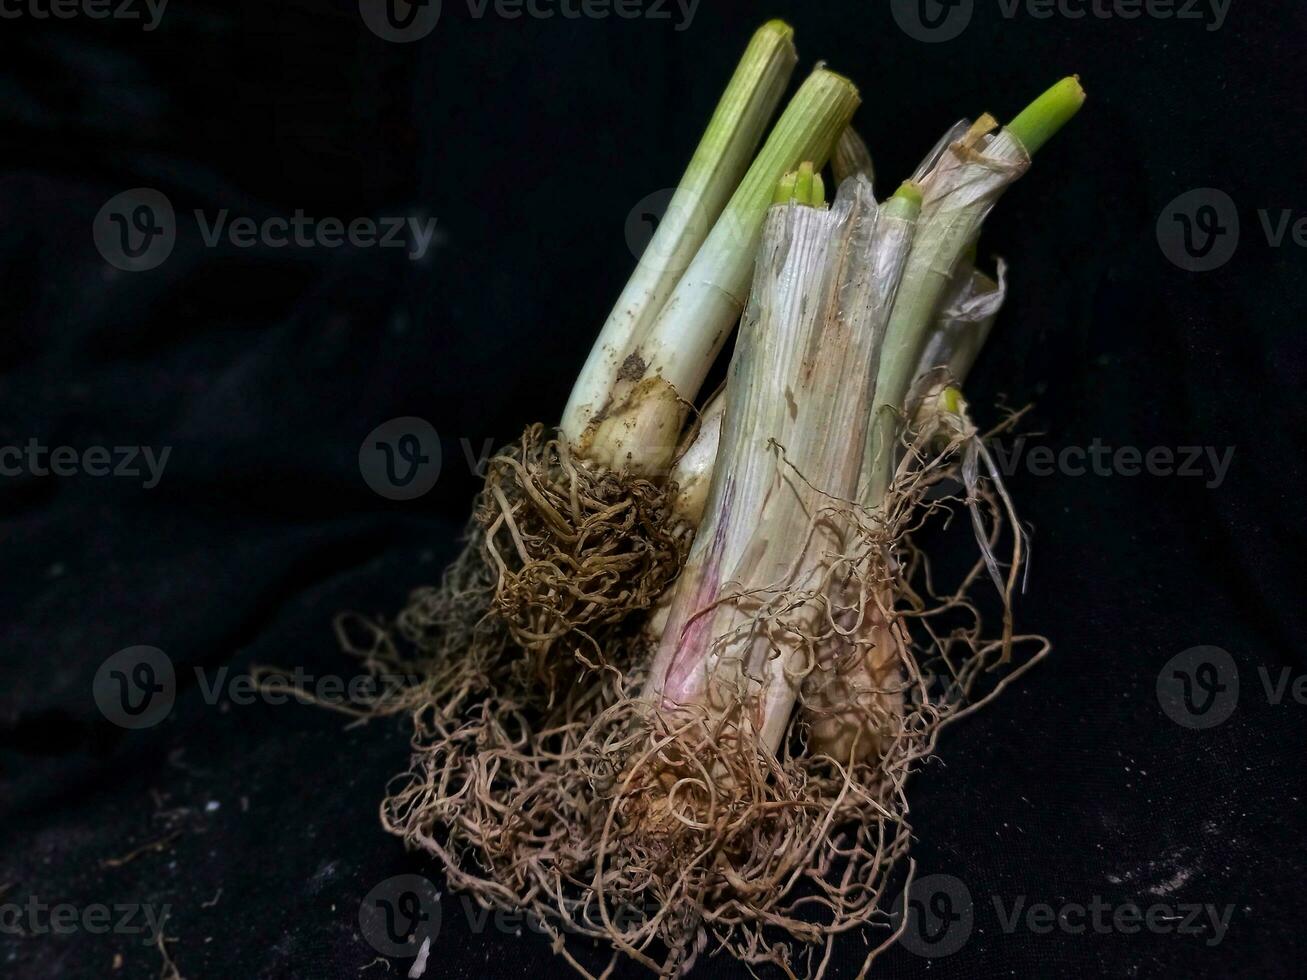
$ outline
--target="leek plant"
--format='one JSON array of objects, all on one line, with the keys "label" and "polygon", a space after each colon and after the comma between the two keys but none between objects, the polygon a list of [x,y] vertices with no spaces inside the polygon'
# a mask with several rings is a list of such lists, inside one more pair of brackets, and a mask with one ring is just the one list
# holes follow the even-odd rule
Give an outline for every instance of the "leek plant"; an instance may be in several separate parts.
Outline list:
[{"label": "leek plant", "polygon": [[[354,648],[373,672],[422,674],[422,683],[372,712],[410,710],[414,726],[410,770],[391,786],[381,811],[384,827],[440,862],[451,884],[489,907],[526,910],[554,940],[554,949],[586,976],[566,937],[588,936],[666,978],[684,973],[710,944],[750,965],[774,963],[790,976],[822,974],[837,936],[884,927],[888,876],[910,844],[904,783],[946,722],[964,715],[974,679],[1012,648],[1011,590],[1022,556],[1014,512],[971,421],[962,388],[1007,291],[1004,265],[993,280],[976,269],[976,242],[992,206],[1085,99],[1075,78],[1059,83],[1004,128],[989,117],[954,127],[891,197],[876,200],[870,152],[850,124],[860,98],[852,81],[819,66],[767,131],[797,61],[790,27],[774,20],[754,35],[654,236],[596,339],[555,431],[537,424],[491,461],[464,549],[439,587],[416,591],[395,625],[372,624]],[[979,625],[944,638],[933,633],[932,617],[971,610],[972,571],[954,596],[932,597],[915,529],[943,507],[926,492],[948,476],[960,476],[989,575],[999,582],[998,522],[986,523],[981,507],[1006,515],[1018,542],[1003,589],[1003,639],[982,638]],[[713,361],[736,334],[725,388],[702,404],[701,392]],[[942,694],[926,677],[941,665],[953,673]],[[827,195],[826,163],[838,178]]]}]

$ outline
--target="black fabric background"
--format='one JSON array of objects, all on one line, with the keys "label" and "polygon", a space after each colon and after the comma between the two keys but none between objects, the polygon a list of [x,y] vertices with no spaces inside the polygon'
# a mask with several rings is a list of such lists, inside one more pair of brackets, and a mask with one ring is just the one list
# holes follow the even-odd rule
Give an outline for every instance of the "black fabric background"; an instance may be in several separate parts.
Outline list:
[{"label": "black fabric background", "polygon": [[[170,904],[170,950],[185,978],[318,978],[403,975],[408,964],[379,965],[358,931],[359,901],[388,875],[437,872],[380,830],[376,813],[387,779],[405,765],[407,736],[396,721],[345,729],[340,717],[302,706],[207,704],[193,673],[273,662],[320,674],[350,672],[330,629],[338,609],[390,612],[449,559],[475,483],[462,447],[512,439],[528,421],[555,419],[597,327],[633,265],[623,224],[638,200],[674,183],[749,32],[768,15],[791,19],[805,66],[822,57],[862,86],[860,122],[886,185],[906,175],[950,122],[985,109],[1008,116],[1059,75],[1081,72],[1092,100],[994,214],[983,249],[1013,262],[1012,295],[970,390],[982,421],[997,420],[996,402],[1037,403],[1027,427],[1042,445],[1237,446],[1227,480],[1015,474],[1010,485],[1035,533],[1035,557],[1019,625],[1053,637],[1055,655],[988,711],[951,730],[912,790],[918,872],[958,875],[975,898],[975,931],[960,952],[931,961],[896,948],[877,969],[882,977],[1299,976],[1307,947],[1302,928],[1304,706],[1267,698],[1258,670],[1307,672],[1302,649],[1303,255],[1299,246],[1268,247],[1257,209],[1303,208],[1305,12],[1300,3],[1236,0],[1221,31],[1193,21],[1005,18],[986,0],[962,40],[925,45],[902,33],[884,3],[702,3],[688,31],[667,22],[473,18],[454,0],[425,42],[387,45],[367,32],[350,0],[244,3],[174,0],[154,33],[124,22],[6,20],[0,24],[0,444],[173,446],[157,488],[124,479],[0,477],[0,842],[0,902]],[[162,189],[180,212],[357,217],[422,211],[437,218],[444,242],[419,264],[392,250],[205,249],[189,221],[170,260],[149,273],[114,273],[92,247],[91,221],[108,197],[137,185]],[[1233,904],[1227,936],[1003,932],[992,901]],[[136,937],[0,935],[0,975],[22,978],[155,977],[161,960]],[[108,724],[90,696],[97,667],[113,652],[138,643],[165,649],[182,677],[176,707],[162,725],[135,733]],[[412,503],[389,503],[360,479],[358,447],[372,427],[403,414],[428,418],[442,435],[444,467],[433,492]],[[1184,273],[1163,258],[1154,228],[1169,200],[1197,186],[1224,189],[1238,204],[1244,232],[1236,258],[1214,273]],[[539,938],[473,930],[449,894],[428,975],[441,978],[561,976],[566,969]],[[1238,707],[1224,725],[1198,732],[1170,721],[1154,693],[1163,664],[1197,644],[1229,650],[1243,683]],[[180,837],[119,867],[102,864],[177,829]],[[697,975],[744,978],[742,967],[718,957]],[[861,957],[852,939],[831,974],[850,977]]]}]

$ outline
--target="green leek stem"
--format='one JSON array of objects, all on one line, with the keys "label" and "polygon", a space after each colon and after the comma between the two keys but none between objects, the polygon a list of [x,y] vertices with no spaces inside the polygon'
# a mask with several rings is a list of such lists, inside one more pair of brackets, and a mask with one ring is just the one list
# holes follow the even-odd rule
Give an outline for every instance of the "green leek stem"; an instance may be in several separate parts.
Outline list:
[{"label": "green leek stem", "polygon": [[[1008,184],[1028,166],[1030,153],[1042,147],[1075,113],[1084,102],[1084,91],[1073,77],[1055,85],[1032,103],[1011,126],[987,140],[982,152],[992,163],[960,161],[958,166],[994,183],[989,200],[975,199],[973,190],[959,203],[950,191],[966,182],[957,172],[945,175],[944,187],[934,186],[928,179],[926,207],[887,332],[874,397],[874,413],[860,492],[866,506],[877,508],[882,504],[892,482],[907,399],[924,346],[944,294],[961,259],[974,244],[989,209]],[[1007,178],[993,177],[992,162],[1009,167]],[[977,125],[972,132],[978,136],[985,126]]]},{"label": "green leek stem", "polygon": [[581,448],[596,461],[614,469],[653,476],[665,476],[690,402],[696,397],[705,377],[742,313],[766,214],[782,177],[804,161],[812,161],[814,171],[821,169],[860,102],[856,87],[846,78],[820,68],[808,78],[787,107],[761,151],[659,315],[643,337],[639,337],[625,355],[610,409]]},{"label": "green leek stem", "polygon": [[632,339],[642,334],[655,319],[742,179],[797,64],[792,27],[775,19],[756,32],[721,99],[701,141],[660,224],[606,322],[578,378],[562,418],[563,434],[577,444],[593,415],[606,402]]},{"label": "green leek stem", "polygon": [[1033,156],[1068,122],[1075,116],[1084,103],[1086,94],[1077,77],[1073,76],[1064,79],[1049,89],[1006,126],[1007,131],[1017,138],[1029,154]]}]

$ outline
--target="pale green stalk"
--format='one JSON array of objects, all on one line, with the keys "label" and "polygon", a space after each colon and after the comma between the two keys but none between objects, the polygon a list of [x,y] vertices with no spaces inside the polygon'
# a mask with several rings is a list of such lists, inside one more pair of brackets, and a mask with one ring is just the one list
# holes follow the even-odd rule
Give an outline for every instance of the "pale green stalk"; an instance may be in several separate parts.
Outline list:
[{"label": "pale green stalk", "polygon": [[570,442],[578,444],[592,416],[608,399],[631,339],[642,334],[655,319],[744,175],[787,85],[797,61],[791,26],[775,19],[756,32],[719,103],[705,133],[655,233],[608,318],[578,378],[562,418],[561,429]]},{"label": "pale green stalk", "polygon": [[1006,128],[994,133],[996,125],[988,116],[977,123],[963,139],[949,146],[924,181],[925,197],[919,231],[889,326],[878,376],[872,433],[868,442],[861,493],[864,503],[878,509],[893,479],[898,445],[904,428],[905,405],[930,327],[961,258],[978,237],[980,227],[1003,191],[1029,168],[1032,149],[1038,149],[1079,110],[1085,96],[1076,79],[1067,79],[1050,89]]}]

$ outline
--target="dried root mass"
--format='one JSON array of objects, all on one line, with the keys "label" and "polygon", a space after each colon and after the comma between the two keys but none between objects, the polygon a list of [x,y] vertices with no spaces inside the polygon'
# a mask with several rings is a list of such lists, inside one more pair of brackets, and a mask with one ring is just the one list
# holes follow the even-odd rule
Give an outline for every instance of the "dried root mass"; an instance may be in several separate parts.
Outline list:
[{"label": "dried root mass", "polygon": [[[747,682],[706,709],[665,709],[640,696],[639,651],[632,645],[613,647],[626,670],[591,674],[592,683],[571,686],[547,705],[500,690],[458,715],[434,700],[414,704],[415,740],[410,770],[395,781],[383,808],[383,824],[407,843],[437,859],[452,885],[487,906],[525,910],[555,939],[554,948],[586,976],[605,971],[578,958],[566,935],[596,938],[663,977],[684,971],[700,956],[723,952],[750,964],[774,963],[791,976],[822,976],[837,937],[860,932],[872,958],[892,940],[893,870],[907,851],[911,831],[905,787],[909,775],[934,752],[941,728],[985,703],[1048,651],[1042,638],[1012,636],[1008,614],[1023,542],[1000,484],[978,472],[983,445],[969,425],[948,430],[942,451],[933,430],[915,444],[885,512],[872,516],[842,501],[829,501],[856,529],[847,555],[833,557],[829,587],[732,597],[750,603],[757,629],[777,632],[802,622],[813,654],[794,680],[799,704],[779,752],[767,751],[756,738],[759,705]],[[982,554],[954,588],[940,589],[917,540],[962,510],[971,510]],[[984,627],[978,588],[999,566],[995,551],[1004,540],[1013,542],[1002,590],[1003,627],[992,637]],[[844,742],[814,739],[834,702],[853,736]],[[876,671],[861,670],[867,648],[876,645]],[[830,684],[843,685],[839,700],[831,698]]]},{"label": "dried root mass", "polygon": [[462,550],[437,585],[416,589],[393,623],[346,614],[336,623],[339,641],[375,677],[406,678],[405,685],[389,684],[381,697],[363,709],[372,713],[396,713],[431,708],[451,718],[481,699],[542,708],[599,668],[610,674],[630,668],[640,645],[638,614],[650,608],[674,580],[683,563],[692,530],[670,510],[675,488],[602,470],[575,456],[563,440],[548,437],[538,424],[489,461],[485,485],[476,497]]},{"label": "dried root mass", "polygon": [[490,608],[504,621],[515,643],[544,662],[560,643],[567,644],[585,661],[589,650],[596,665],[605,661],[603,637],[636,613],[650,609],[679,573],[691,530],[672,516],[668,491],[657,483],[601,469],[577,457],[563,440],[546,437],[540,425],[527,429],[520,441],[490,460],[485,487],[473,508],[482,558],[494,581]]}]

